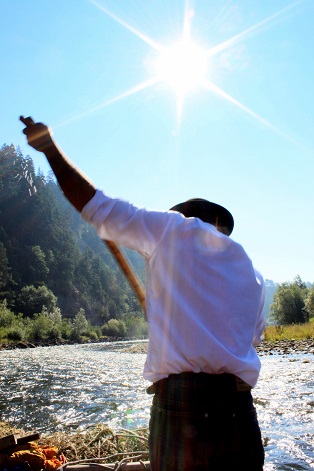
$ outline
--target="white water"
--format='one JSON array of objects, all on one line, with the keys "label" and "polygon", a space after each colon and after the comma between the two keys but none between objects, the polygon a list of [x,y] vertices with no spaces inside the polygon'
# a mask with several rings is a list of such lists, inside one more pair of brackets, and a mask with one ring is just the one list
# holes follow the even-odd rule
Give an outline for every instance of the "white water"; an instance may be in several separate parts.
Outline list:
[{"label": "white water", "polygon": [[[145,382],[141,376],[146,355],[122,352],[129,345],[125,343],[113,343],[39,348],[23,350],[0,351],[0,418],[26,430],[35,430],[43,433],[70,430],[104,422],[113,428],[128,428],[147,427],[152,397],[146,394],[145,390],[149,383]],[[282,470],[307,470],[314,469],[314,354],[300,355],[269,355],[261,357],[262,365],[261,375],[257,386],[253,391],[263,436],[266,441],[266,460],[265,471]]]}]

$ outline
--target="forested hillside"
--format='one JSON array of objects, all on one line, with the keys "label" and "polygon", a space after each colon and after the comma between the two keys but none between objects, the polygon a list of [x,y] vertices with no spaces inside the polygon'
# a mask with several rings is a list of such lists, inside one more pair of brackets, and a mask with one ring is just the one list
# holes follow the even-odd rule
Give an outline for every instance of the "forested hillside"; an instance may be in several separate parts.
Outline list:
[{"label": "forested hillside", "polygon": [[[105,245],[97,236],[93,228],[86,224],[63,196],[52,176],[36,175],[32,159],[22,155],[21,151],[13,146],[3,145],[0,151],[0,301],[6,299],[8,308],[16,314],[21,312],[25,317],[41,312],[43,304],[47,307],[56,303],[65,318],[74,318],[78,311],[83,307],[87,319],[94,325],[102,325],[112,318],[118,319],[128,314],[142,317],[142,311],[133,292],[117,264]],[[144,266],[140,255],[128,251],[127,254],[140,277],[144,277]]]}]

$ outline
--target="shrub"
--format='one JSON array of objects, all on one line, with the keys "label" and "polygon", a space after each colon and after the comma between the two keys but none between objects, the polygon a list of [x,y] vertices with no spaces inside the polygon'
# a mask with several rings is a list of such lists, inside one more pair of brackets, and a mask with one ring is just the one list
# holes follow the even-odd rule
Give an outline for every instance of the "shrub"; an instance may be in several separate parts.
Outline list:
[{"label": "shrub", "polygon": [[126,324],[127,334],[128,337],[141,338],[147,338],[148,334],[148,328],[147,323],[143,317],[142,315],[134,314],[133,315],[129,315],[124,318],[125,324]]},{"label": "shrub", "polygon": [[54,326],[51,320],[45,312],[38,314],[34,314],[34,317],[28,323],[28,336],[30,340],[40,341],[41,340],[47,340],[49,337],[49,332],[51,332]]},{"label": "shrub", "polygon": [[114,319],[110,319],[108,322],[103,325],[101,329],[104,336],[115,337],[125,337],[126,335],[126,327],[125,323],[121,320]]},{"label": "shrub", "polygon": [[62,322],[60,328],[61,333],[61,337],[67,340],[71,338],[72,328],[72,327],[69,320],[65,319],[62,319]]},{"label": "shrub", "polygon": [[13,312],[9,311],[11,310],[7,308],[7,301],[5,300],[1,302],[0,303],[0,327],[7,327],[13,325],[16,320],[16,318]]},{"label": "shrub", "polygon": [[88,322],[85,315],[85,310],[81,308],[78,312],[73,320],[73,331],[75,331],[76,335],[80,336],[81,335],[86,331],[88,330]]},{"label": "shrub", "polygon": [[54,326],[49,330],[47,332],[47,338],[50,340],[60,340],[61,338],[61,333],[58,327],[59,326]]},{"label": "shrub", "polygon": [[94,331],[90,331],[89,333],[89,337],[90,339],[95,341],[98,340],[99,337],[98,336],[96,332]]},{"label": "shrub", "polygon": [[17,328],[12,328],[12,329],[8,331],[7,336],[8,340],[15,341],[20,341],[22,340],[24,336],[22,330]]}]

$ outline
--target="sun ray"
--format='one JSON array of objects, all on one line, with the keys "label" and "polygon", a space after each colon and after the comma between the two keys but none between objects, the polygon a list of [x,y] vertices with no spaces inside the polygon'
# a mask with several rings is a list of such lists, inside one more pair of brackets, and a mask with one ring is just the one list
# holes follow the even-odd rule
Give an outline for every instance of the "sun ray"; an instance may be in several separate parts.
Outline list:
[{"label": "sun ray", "polygon": [[138,37],[152,47],[153,49],[160,50],[162,49],[162,46],[130,25],[126,22],[117,16],[115,15],[103,6],[99,4],[96,0],[89,0],[89,1],[111,18]]},{"label": "sun ray", "polygon": [[184,15],[183,20],[182,39],[185,40],[189,40],[191,36],[191,19],[194,13],[193,10],[190,9],[189,4],[189,0],[185,0]]},{"label": "sun ray", "polygon": [[71,118],[56,125],[55,127],[56,129],[62,127],[78,120],[103,108],[119,101],[152,86],[156,84],[158,81],[156,77],[153,77],[118,95],[105,101],[100,104],[93,107],[83,112],[78,114]]},{"label": "sun ray", "polygon": [[209,57],[214,55],[222,51],[238,42],[243,40],[250,36],[250,35],[255,34],[260,30],[267,24],[282,15],[289,10],[293,8],[303,0],[298,0],[265,19],[248,28],[240,33],[225,41],[211,48],[207,52],[207,56]]},{"label": "sun ray", "polygon": [[270,122],[233,97],[217,86],[211,82],[207,80],[203,82],[204,89],[205,88],[212,91],[218,95],[222,97],[236,106],[240,109],[244,111],[248,114],[273,131],[285,139],[300,147],[305,148],[301,143],[295,140],[289,135],[285,133],[275,126]]},{"label": "sun ray", "polygon": [[[197,85],[199,87],[203,86],[204,89],[215,93],[231,103],[285,139],[303,148],[304,146],[279,129],[270,122],[226,92],[213,83],[201,73],[199,78],[191,88]],[[261,31],[263,27],[272,22],[302,2],[304,0],[296,0],[288,6],[241,32],[202,53],[207,60],[212,56]],[[121,100],[166,80],[171,86],[171,80],[158,72],[147,80],[110,99],[79,114],[57,125],[56,128],[59,128],[84,117]],[[108,16],[140,39],[161,55],[165,53],[171,52],[171,46],[170,48],[158,43],[117,16],[95,0],[88,1],[102,11]],[[187,46],[186,54],[193,45],[191,34],[191,22],[194,15],[194,10],[189,7],[189,0],[184,0],[184,13],[181,39],[177,42],[179,54],[180,54],[180,46]],[[178,79],[177,87],[175,87],[176,103],[176,112],[177,132],[181,126],[184,104],[189,87]],[[186,73],[181,72],[180,79],[186,79]],[[200,52],[196,47],[196,55]],[[187,70],[186,64],[182,71]],[[191,70],[194,67],[190,65]]]},{"label": "sun ray", "polygon": [[178,131],[181,125],[183,113],[184,101],[184,94],[180,93],[182,94],[177,94],[176,103],[176,124],[177,126],[176,131]]}]

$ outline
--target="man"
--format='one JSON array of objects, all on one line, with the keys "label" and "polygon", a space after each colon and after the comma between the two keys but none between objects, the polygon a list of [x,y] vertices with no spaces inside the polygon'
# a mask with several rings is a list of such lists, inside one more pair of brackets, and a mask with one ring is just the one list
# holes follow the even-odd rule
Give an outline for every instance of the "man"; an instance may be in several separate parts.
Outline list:
[{"label": "man", "polygon": [[152,471],[206,471],[228,471],[232,470],[259,471],[263,469],[264,455],[260,431],[250,389],[255,386],[260,370],[260,363],[254,347],[260,342],[264,326],[262,315],[264,285],[262,277],[254,270],[252,263],[241,246],[229,238],[233,228],[233,217],[225,208],[201,199],[193,199],[175,206],[168,212],[140,210],[127,202],[110,197],[95,188],[85,176],[72,165],[53,140],[49,128],[28,118],[20,117],[26,127],[23,131],[32,147],[45,154],[65,195],[86,221],[94,225],[100,237],[138,251],[145,259],[147,275],[146,302],[149,336],[148,352],[144,369],[144,378],[152,382],[147,392],[154,395],[151,412],[149,446]]}]

